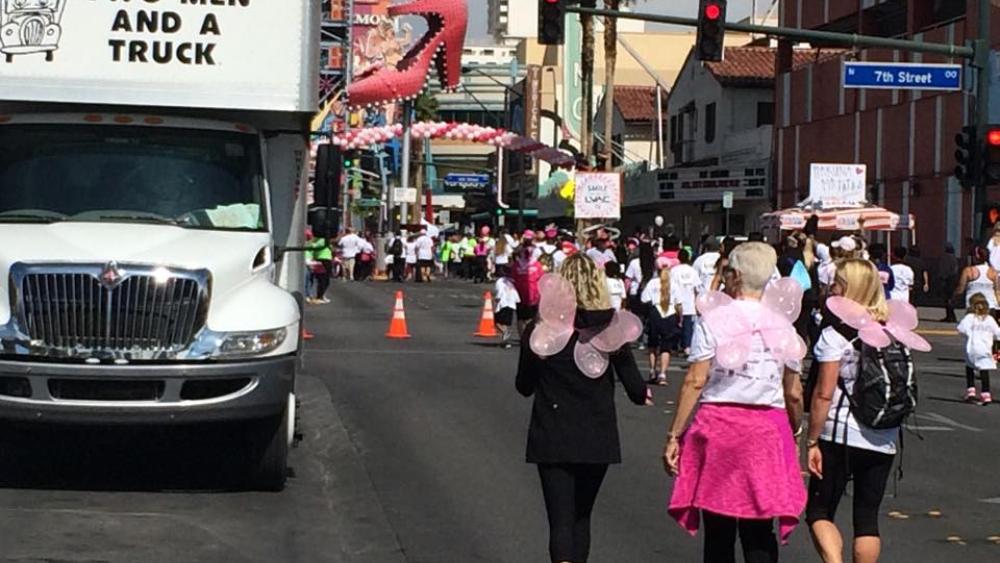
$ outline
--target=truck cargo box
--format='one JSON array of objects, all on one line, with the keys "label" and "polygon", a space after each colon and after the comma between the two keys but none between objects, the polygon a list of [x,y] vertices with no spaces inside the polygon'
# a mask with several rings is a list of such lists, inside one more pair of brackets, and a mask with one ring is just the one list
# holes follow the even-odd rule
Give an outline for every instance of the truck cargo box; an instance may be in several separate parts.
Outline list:
[{"label": "truck cargo box", "polygon": [[103,0],[29,0],[14,2],[0,2],[0,100],[11,101],[256,110],[275,112],[315,112],[317,104],[319,0],[161,0],[154,2]]}]

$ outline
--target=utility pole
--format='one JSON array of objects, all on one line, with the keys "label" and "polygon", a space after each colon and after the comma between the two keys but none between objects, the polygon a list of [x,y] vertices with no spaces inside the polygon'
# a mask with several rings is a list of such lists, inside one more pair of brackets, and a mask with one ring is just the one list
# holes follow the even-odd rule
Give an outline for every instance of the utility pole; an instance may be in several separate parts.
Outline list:
[{"label": "utility pole", "polygon": [[[403,117],[403,129],[401,174],[400,183],[402,188],[410,188],[411,140],[411,132],[413,103],[409,100],[405,100],[402,105]],[[407,202],[403,201],[400,206],[400,223],[404,224],[409,221],[408,206]]]}]

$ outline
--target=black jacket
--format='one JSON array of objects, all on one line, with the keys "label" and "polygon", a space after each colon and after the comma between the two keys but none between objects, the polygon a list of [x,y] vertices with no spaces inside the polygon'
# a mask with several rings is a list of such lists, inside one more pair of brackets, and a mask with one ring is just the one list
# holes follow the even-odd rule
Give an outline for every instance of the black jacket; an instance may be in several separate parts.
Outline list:
[{"label": "black jacket", "polygon": [[584,375],[575,365],[574,350],[580,329],[598,329],[610,323],[613,311],[578,311],[575,324],[577,331],[563,350],[556,355],[542,359],[533,352],[528,344],[534,325],[530,325],[523,336],[520,359],[516,380],[517,390],[525,397],[535,395],[528,436],[526,459],[528,463],[584,463],[605,464],[620,463],[621,457],[615,402],[615,374],[620,379],[630,400],[637,405],[644,405],[646,397],[646,387],[628,344],[611,355],[609,368],[601,378],[591,379]]}]

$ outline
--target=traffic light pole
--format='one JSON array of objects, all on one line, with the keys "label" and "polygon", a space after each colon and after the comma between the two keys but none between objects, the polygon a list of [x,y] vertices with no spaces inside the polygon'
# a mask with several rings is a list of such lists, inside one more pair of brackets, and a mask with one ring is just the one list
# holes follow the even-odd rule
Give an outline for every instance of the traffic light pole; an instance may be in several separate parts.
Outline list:
[{"label": "traffic light pole", "polygon": [[978,39],[974,41],[975,58],[972,62],[977,71],[975,124],[976,128],[976,142],[973,146],[979,149],[980,161],[978,179],[975,185],[973,208],[973,238],[983,237],[984,216],[987,210],[986,187],[988,176],[984,164],[988,161],[985,142],[989,124],[989,96],[990,92],[989,77],[990,34],[991,28],[991,7],[993,3],[985,0],[979,0],[978,29]]}]

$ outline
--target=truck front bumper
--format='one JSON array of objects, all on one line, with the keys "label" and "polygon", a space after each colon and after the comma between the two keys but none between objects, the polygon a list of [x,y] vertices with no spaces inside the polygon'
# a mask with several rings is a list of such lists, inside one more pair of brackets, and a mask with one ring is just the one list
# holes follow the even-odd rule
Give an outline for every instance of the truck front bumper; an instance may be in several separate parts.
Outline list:
[{"label": "truck front bumper", "polygon": [[263,418],[281,413],[293,389],[297,359],[291,355],[279,358],[226,363],[157,365],[84,365],[0,360],[0,420],[8,420],[88,424],[178,424]]}]

